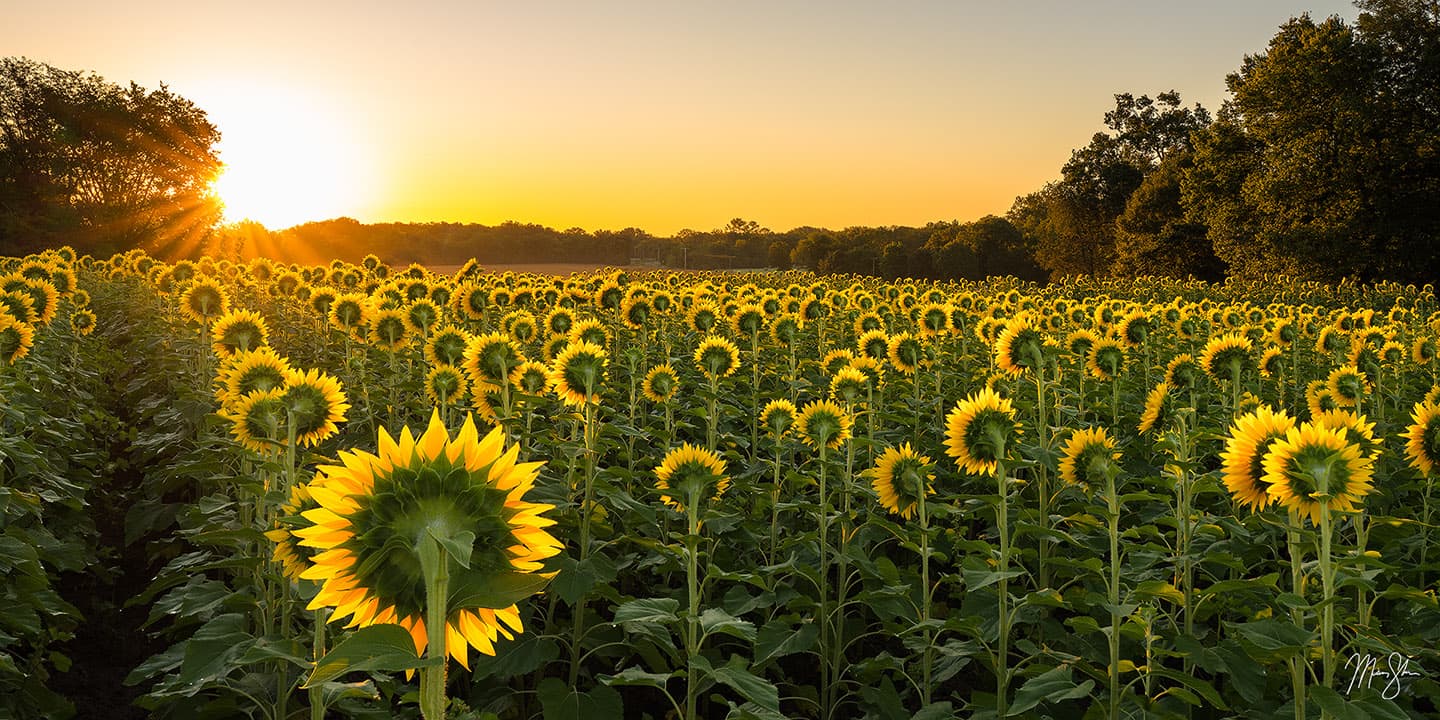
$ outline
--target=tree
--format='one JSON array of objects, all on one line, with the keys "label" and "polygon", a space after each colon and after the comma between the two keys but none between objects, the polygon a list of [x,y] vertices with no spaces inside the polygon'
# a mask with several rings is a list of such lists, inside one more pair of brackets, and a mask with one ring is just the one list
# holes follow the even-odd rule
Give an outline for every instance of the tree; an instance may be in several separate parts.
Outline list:
[{"label": "tree", "polygon": [[1353,27],[1336,16],[1317,23],[1306,14],[1282,25],[1263,53],[1245,57],[1240,69],[1226,78],[1232,96],[1215,125],[1196,136],[1195,162],[1180,184],[1188,218],[1206,225],[1216,254],[1241,276],[1280,271],[1329,282],[1345,277],[1426,282],[1440,260],[1440,139],[1440,10],[1435,3],[1416,0],[1361,1],[1362,16]]},{"label": "tree", "polygon": [[0,247],[19,254],[52,245],[69,244],[82,251],[102,254],[140,246],[160,256],[196,255],[219,221],[221,205],[210,187],[222,167],[214,148],[221,135],[202,110],[162,85],[159,90],[114,85],[93,74],[68,71],[23,58],[0,58]]},{"label": "tree", "polygon": [[1188,220],[1180,201],[1181,195],[1180,185],[1185,169],[1192,164],[1192,152],[1188,150],[1171,151],[1131,195],[1122,214],[1116,220],[1116,256],[1113,266],[1114,274],[1121,276],[1151,275],[1219,281],[1224,278],[1225,265],[1215,255],[1204,225]]}]

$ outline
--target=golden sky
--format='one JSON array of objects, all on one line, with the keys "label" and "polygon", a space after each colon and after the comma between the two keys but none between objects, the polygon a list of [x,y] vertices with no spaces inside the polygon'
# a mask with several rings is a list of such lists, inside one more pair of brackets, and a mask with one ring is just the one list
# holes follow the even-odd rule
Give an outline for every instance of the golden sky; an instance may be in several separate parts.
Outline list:
[{"label": "golden sky", "polygon": [[1355,8],[1334,0],[1219,0],[1215,2],[1051,2],[905,1],[553,2],[428,1],[411,3],[257,1],[237,3],[74,0],[7,8],[0,49],[67,69],[93,71],[113,82],[169,87],[204,108],[223,133],[222,156],[230,169],[220,188],[233,220],[248,215],[274,228],[344,215],[364,221],[534,222],[558,228],[619,229],[632,225],[662,236],[684,228],[708,230],[739,216],[779,231],[798,226],[915,225],[1004,213],[1014,199],[1055,178],[1070,152],[1099,130],[1114,93],[1154,94],[1172,89],[1215,112],[1224,98],[1224,75],[1237,69],[1245,53],[1261,52],[1280,23],[1303,12],[1354,19]]}]

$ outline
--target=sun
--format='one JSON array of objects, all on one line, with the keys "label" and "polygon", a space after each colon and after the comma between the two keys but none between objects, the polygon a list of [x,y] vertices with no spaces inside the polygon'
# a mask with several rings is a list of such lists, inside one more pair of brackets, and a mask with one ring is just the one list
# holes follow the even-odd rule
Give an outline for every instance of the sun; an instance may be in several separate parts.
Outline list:
[{"label": "sun", "polygon": [[240,91],[226,96],[227,103],[207,110],[223,137],[217,146],[224,168],[213,187],[224,204],[225,221],[254,220],[271,229],[282,229],[310,221],[365,214],[371,180],[370,159],[354,128],[347,125],[344,115],[307,97],[267,92],[268,98]]}]

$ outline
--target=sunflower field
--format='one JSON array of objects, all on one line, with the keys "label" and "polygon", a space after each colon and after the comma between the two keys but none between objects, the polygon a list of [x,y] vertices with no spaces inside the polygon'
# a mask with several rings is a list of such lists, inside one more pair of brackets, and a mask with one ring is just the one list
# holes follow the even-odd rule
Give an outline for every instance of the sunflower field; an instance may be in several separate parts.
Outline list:
[{"label": "sunflower field", "polygon": [[564,277],[488,272],[472,262],[450,276],[367,260],[312,267],[212,259],[166,263],[136,251],[100,260],[64,249],[0,261],[0,717],[569,719],[592,718],[1429,718],[1440,712],[1438,496],[1432,490],[1440,464],[1440,305],[1429,286],[1085,279],[1051,283],[894,283],[845,275],[601,271]]}]

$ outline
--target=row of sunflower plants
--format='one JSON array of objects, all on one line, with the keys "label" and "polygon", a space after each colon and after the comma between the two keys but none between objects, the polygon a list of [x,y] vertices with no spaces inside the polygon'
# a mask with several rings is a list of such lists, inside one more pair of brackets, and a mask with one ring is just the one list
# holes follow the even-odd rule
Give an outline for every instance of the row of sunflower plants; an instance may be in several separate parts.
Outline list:
[{"label": "row of sunflower plants", "polygon": [[[168,265],[134,253],[87,265],[129,291],[179,398],[156,406],[144,433],[159,452],[134,534],[172,555],[146,596],[156,630],[177,643],[135,671],[155,711],[172,714],[414,713],[516,717],[951,717],[1422,715],[1432,711],[1435,616],[1429,501],[1436,444],[1434,293],[1400,286],[1208,285],[1172,281],[940,284],[782,274],[741,275],[592,273],[564,278],[482,273],[473,263],[449,278],[377,262],[308,267],[212,260]],[[1411,669],[1387,679],[1376,657]]]},{"label": "row of sunflower plants", "polygon": [[84,682],[84,670],[71,671],[73,662],[84,663],[93,656],[80,637],[84,614],[96,606],[94,599],[75,596],[89,587],[84,573],[102,559],[97,527],[92,518],[97,490],[106,483],[110,438],[122,429],[106,408],[105,368],[116,360],[90,336],[96,325],[88,291],[78,282],[74,254],[69,248],[24,258],[0,258],[0,716],[20,718],[69,717],[77,710],[67,691]]}]

